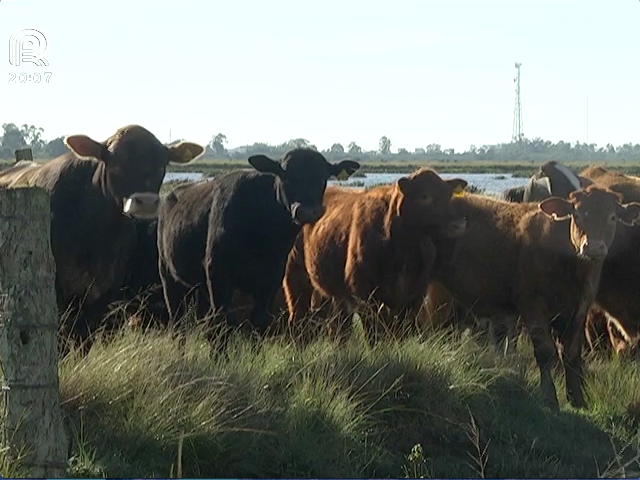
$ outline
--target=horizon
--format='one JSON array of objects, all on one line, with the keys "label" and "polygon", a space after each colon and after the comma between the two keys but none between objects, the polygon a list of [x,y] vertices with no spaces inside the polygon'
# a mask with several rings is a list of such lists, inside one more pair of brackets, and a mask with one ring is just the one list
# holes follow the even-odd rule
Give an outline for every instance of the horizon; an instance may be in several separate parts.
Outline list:
[{"label": "horizon", "polygon": [[[37,29],[46,37],[48,66],[2,64],[9,79],[3,101],[3,122],[41,126],[47,139],[83,132],[101,142],[123,125],[138,123],[153,132],[161,141],[184,139],[207,145],[217,132],[227,136],[229,150],[260,142],[276,145],[302,137],[321,150],[354,141],[365,151],[377,150],[380,137],[388,136],[394,153],[403,147],[410,152],[434,143],[461,153],[474,147],[511,143],[515,97],[515,62],[520,62],[524,136],[529,139],[618,146],[639,143],[637,113],[640,109],[640,96],[635,94],[640,67],[634,59],[640,42],[638,2],[458,1],[279,1],[217,0],[208,3],[183,0],[178,9],[170,2],[126,2],[126,15],[121,14],[122,1],[92,0],[90,10],[85,3],[5,0],[0,3],[0,35],[6,39],[25,28]],[[11,81],[11,75],[42,73],[51,72],[49,83]]]}]

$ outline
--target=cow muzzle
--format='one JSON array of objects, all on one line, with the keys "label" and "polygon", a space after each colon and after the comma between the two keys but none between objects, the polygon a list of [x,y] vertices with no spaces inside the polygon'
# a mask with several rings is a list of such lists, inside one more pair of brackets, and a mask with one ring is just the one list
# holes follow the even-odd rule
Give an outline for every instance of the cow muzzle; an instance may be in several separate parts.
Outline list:
[{"label": "cow muzzle", "polygon": [[146,219],[155,219],[158,215],[160,204],[160,197],[158,194],[149,192],[142,192],[140,193],[135,193],[128,197],[125,197],[123,203],[123,213],[128,216],[135,218]]},{"label": "cow muzzle", "polygon": [[441,234],[443,237],[452,239],[461,237],[466,231],[467,222],[465,218],[461,218],[448,222],[446,225],[441,231]]},{"label": "cow muzzle", "polygon": [[591,241],[585,240],[582,244],[580,248],[580,255],[585,257],[591,260],[597,261],[602,260],[607,256],[608,252],[608,248],[605,242],[601,240],[595,240]]},{"label": "cow muzzle", "polygon": [[305,206],[298,202],[295,202],[291,207],[291,214],[294,222],[300,225],[315,223],[317,221],[324,215],[326,208],[322,205],[310,207]]}]

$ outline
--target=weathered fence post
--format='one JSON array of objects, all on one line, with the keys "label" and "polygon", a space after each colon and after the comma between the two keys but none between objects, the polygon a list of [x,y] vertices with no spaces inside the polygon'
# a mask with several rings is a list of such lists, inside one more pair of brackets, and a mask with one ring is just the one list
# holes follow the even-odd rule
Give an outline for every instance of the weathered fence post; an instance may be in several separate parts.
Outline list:
[{"label": "weathered fence post", "polygon": [[16,163],[22,160],[26,160],[33,161],[33,156],[32,149],[28,147],[22,149],[18,149],[14,151],[16,162]]},{"label": "weathered fence post", "polygon": [[0,361],[3,377],[3,397],[2,440],[10,459],[23,453],[21,464],[29,473],[29,477],[46,478],[58,478],[64,475],[68,447],[59,400],[58,379],[58,351],[57,338],[58,320],[55,291],[55,265],[50,246],[50,202],[48,193],[39,187],[23,188],[0,188]]}]

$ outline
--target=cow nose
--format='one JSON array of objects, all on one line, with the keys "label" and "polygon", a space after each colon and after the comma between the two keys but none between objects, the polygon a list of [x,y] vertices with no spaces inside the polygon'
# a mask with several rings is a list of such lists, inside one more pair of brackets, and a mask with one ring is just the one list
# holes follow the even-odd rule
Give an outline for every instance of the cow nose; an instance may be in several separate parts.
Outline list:
[{"label": "cow nose", "polygon": [[324,213],[326,209],[323,205],[311,206],[311,207],[303,205],[297,202],[292,205],[291,210],[292,217],[295,222],[301,225],[305,224],[314,223],[320,219]]},{"label": "cow nose", "polygon": [[128,216],[135,218],[146,219],[152,219],[157,217],[160,204],[160,198],[158,194],[151,192],[137,192],[128,197],[125,198],[123,202],[123,213]]},{"label": "cow nose", "polygon": [[446,237],[452,238],[456,238],[464,234],[466,230],[467,223],[465,218],[459,218],[448,223],[444,233]]},{"label": "cow nose", "polygon": [[608,253],[608,248],[604,241],[599,240],[595,240],[591,241],[587,240],[581,245],[580,253],[585,256],[594,260],[598,260],[602,259],[606,257]]}]

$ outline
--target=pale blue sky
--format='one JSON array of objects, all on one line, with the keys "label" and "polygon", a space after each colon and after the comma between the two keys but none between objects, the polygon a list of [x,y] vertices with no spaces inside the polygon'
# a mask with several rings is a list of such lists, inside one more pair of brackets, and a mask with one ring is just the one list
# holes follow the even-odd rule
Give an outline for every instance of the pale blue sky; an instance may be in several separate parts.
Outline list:
[{"label": "pale blue sky", "polygon": [[[640,1],[634,0],[575,1],[368,1],[121,0],[0,0],[0,37],[5,45],[0,96],[0,122],[28,123],[43,127],[47,138],[82,132],[102,141],[120,126],[137,122],[154,132],[161,141],[179,138],[205,143],[217,132],[226,133],[230,147],[260,141],[274,144],[302,136],[321,148],[354,140],[365,149],[376,149],[382,134],[391,137],[393,151],[400,147],[411,150],[432,143],[456,149],[510,141],[513,121],[515,62],[521,62],[524,134],[554,141],[587,141],[586,106],[589,97],[589,143],[640,143]],[[6,46],[12,33],[24,28],[38,29],[48,38],[47,67],[9,65]],[[8,83],[9,72],[53,72],[49,84]]]}]

